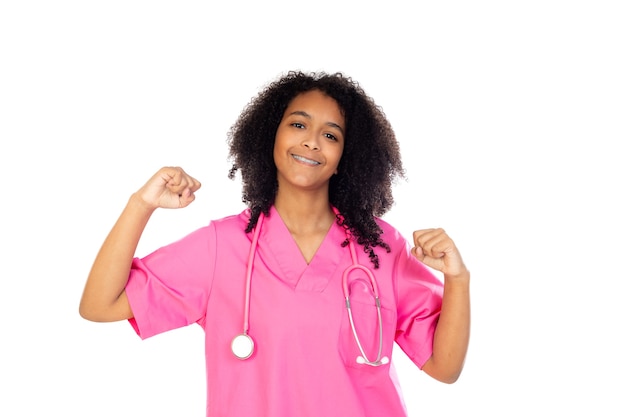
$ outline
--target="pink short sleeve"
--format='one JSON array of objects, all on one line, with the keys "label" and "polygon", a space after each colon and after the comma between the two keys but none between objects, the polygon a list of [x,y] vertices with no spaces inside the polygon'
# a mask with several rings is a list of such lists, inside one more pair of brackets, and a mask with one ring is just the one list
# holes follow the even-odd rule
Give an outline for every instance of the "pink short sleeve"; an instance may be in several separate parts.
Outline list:
[{"label": "pink short sleeve", "polygon": [[190,234],[180,240],[159,249],[143,258],[137,258],[133,260],[126,291],[134,317],[129,321],[139,336],[144,339],[160,333],[204,320],[214,270],[215,234],[214,225],[209,225]]},{"label": "pink short sleeve", "polygon": [[429,269],[415,258],[410,252],[408,243],[403,252],[399,254],[396,266],[397,286],[397,321],[396,342],[412,361],[421,369],[432,354],[434,334],[438,319],[440,314],[443,291],[443,284]]}]

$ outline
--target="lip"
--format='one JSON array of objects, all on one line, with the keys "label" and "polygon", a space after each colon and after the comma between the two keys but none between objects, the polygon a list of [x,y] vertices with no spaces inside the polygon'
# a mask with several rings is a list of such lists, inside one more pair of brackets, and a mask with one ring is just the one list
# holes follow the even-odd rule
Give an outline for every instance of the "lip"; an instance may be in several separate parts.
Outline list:
[{"label": "lip", "polygon": [[297,162],[310,166],[317,166],[321,164],[320,162],[309,158],[307,158],[301,155],[295,154],[291,154],[292,158]]}]

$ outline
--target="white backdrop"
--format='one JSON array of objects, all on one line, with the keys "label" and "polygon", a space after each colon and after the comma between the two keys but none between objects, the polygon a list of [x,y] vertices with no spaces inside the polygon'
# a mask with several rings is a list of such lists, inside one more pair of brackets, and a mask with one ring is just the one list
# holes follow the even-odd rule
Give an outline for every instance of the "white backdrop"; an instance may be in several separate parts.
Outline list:
[{"label": "white backdrop", "polygon": [[216,218],[241,210],[239,182],[227,180],[226,132],[248,100],[267,82],[289,69],[341,71],[355,78],[386,112],[400,140],[409,179],[396,187],[396,205],[385,218],[409,236],[413,229],[443,226],[458,244],[472,272],[473,322],[471,345],[464,373],[458,383],[448,386],[429,379],[396,351],[395,358],[410,416],[507,415],[585,415],[624,416],[624,351],[625,205],[624,200],[626,117],[626,16],[617,1],[460,1],[434,2],[366,1],[266,2],[64,1],[2,1],[0,8],[0,161],[3,172],[0,225],[2,301],[0,305],[0,416],[204,416],[205,399],[202,332],[196,325],[140,342],[127,323],[95,324],[79,318],[78,304],[86,276],[98,248],[130,195],[162,165],[180,165],[204,183],[195,203],[187,209],[156,213],[138,249],[142,255]]}]

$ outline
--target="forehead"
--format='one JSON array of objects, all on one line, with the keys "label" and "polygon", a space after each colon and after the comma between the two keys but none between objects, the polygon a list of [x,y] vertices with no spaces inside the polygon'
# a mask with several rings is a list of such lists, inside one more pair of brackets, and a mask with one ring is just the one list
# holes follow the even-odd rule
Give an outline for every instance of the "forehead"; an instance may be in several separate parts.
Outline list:
[{"label": "forehead", "polygon": [[336,122],[344,122],[344,117],[343,112],[336,100],[328,95],[318,90],[310,90],[296,95],[289,103],[285,111],[285,116],[290,114],[295,111],[303,111],[311,116],[326,117],[332,119]]}]

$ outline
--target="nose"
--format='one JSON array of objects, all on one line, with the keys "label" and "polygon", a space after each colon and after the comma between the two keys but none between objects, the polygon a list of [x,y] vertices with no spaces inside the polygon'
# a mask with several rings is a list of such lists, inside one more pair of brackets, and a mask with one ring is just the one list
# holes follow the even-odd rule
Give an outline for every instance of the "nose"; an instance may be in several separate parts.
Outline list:
[{"label": "nose", "polygon": [[307,148],[311,150],[318,150],[320,149],[318,140],[316,139],[315,135],[307,135],[307,137],[303,140],[302,145]]}]

